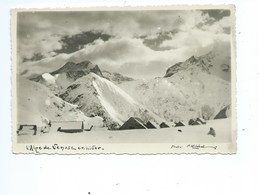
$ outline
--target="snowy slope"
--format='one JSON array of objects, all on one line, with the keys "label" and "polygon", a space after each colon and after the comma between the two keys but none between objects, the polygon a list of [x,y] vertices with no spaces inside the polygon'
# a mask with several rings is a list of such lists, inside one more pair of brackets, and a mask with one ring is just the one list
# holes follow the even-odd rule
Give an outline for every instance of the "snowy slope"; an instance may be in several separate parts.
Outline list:
[{"label": "snowy slope", "polygon": [[231,103],[230,98],[231,89],[230,80],[230,69],[229,47],[223,52],[215,47],[211,52],[199,57],[192,57],[183,62],[178,63],[168,68],[164,78],[157,78],[146,80],[134,80],[116,73],[104,72],[102,73],[98,66],[93,64],[89,61],[84,61],[76,63],[72,62],[68,62],[62,66],[54,65],[59,69],[44,74],[32,79],[46,86],[65,101],[79,106],[79,109],[87,116],[95,115],[100,116],[104,119],[104,124],[111,129],[116,128],[131,117],[139,117],[144,121],[151,120],[156,121],[158,124],[165,120],[168,121],[188,120],[192,118],[203,117],[210,119],[214,117],[218,112]]},{"label": "snowy slope", "polygon": [[17,96],[18,94],[17,103],[18,124],[35,124],[40,126],[43,125],[41,117],[45,118],[49,120],[63,120],[84,121],[86,122],[90,119],[84,115],[80,110],[78,110],[76,106],[68,103],[59,98],[52,94],[52,92],[44,86],[35,82],[33,82],[24,78],[18,77],[17,81],[18,87]]},{"label": "snowy slope", "polygon": [[[156,129],[139,129],[119,131],[86,131],[82,133],[70,134],[61,133],[51,134],[47,134],[32,136],[18,136],[18,143],[53,143],[53,141],[59,143],[98,143],[96,144],[105,143],[112,143],[110,144],[119,143],[178,143],[198,143],[202,144],[215,143],[228,143],[232,141],[231,126],[231,119],[229,118],[227,119],[223,119],[208,121],[206,125],[188,126],[184,126],[180,128],[181,132],[178,131],[180,127],[163,128],[158,130]],[[211,126],[216,131],[216,136],[207,135]]]},{"label": "snowy slope", "polygon": [[190,57],[190,58],[183,62],[180,62],[168,68],[166,73],[164,77],[169,77],[179,72],[184,71],[192,72],[195,71],[202,71],[212,75],[216,76],[225,80],[230,81],[231,77],[231,67],[230,48],[226,46],[225,50],[223,52],[221,48],[220,48],[215,45],[213,49],[208,53],[199,57],[195,56]]},{"label": "snowy slope", "polygon": [[230,50],[228,47],[223,53],[216,45],[210,52],[199,57],[192,56],[184,62],[180,62],[168,68],[164,77],[165,78],[158,78],[146,80],[141,80],[122,83],[119,86],[133,97],[138,102],[152,111],[159,116],[169,121],[182,120],[188,121],[192,118],[203,117],[207,119],[211,119],[223,108],[231,103],[231,98],[230,71]]},{"label": "snowy slope", "polygon": [[86,76],[82,77],[74,82],[68,87],[63,92],[60,96],[64,100],[74,104],[78,105],[80,109],[88,116],[94,114],[103,117],[105,125],[112,129],[122,124],[132,116],[141,118],[142,120],[146,121],[151,119],[157,121],[158,123],[163,120],[157,116],[149,110],[145,108],[137,102],[124,91],[111,82],[106,79],[99,76],[93,73],[91,73]]},{"label": "snowy slope", "polygon": [[211,74],[201,71],[198,69],[194,69],[191,71],[179,71],[170,77],[164,78],[159,78],[147,80],[141,80],[128,82],[118,85],[129,94],[137,101],[144,106],[148,108],[160,117],[164,118],[168,121],[183,120],[187,121],[190,119],[210,115],[210,111],[213,117],[224,107],[230,104],[231,99],[230,97],[231,87],[229,82]]}]

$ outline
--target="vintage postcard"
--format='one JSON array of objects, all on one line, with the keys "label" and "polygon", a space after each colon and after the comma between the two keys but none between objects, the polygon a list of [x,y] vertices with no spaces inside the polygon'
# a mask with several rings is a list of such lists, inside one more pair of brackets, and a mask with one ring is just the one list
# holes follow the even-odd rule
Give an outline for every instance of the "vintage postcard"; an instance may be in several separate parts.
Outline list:
[{"label": "vintage postcard", "polygon": [[13,153],[58,154],[153,154],[188,153],[215,153],[230,154],[236,152],[236,144],[235,57],[235,9],[233,5],[205,5],[201,6],[125,7],[61,9],[12,9],[12,109]]}]

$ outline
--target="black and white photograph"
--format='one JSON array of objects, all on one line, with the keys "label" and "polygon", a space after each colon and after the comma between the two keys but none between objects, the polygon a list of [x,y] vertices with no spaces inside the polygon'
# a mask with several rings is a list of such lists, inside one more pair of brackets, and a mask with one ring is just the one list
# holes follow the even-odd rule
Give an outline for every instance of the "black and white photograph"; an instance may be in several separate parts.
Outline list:
[{"label": "black and white photograph", "polygon": [[0,3],[0,50],[1,56],[0,87],[1,91],[0,102],[0,179],[1,183],[0,195],[171,195],[259,195],[259,133],[258,129],[259,103],[259,67],[258,63],[259,39],[258,11],[259,1],[255,0],[201,0],[197,1],[189,0],[114,0],[102,1],[62,0],[58,1],[48,0],[11,0]]},{"label": "black and white photograph", "polygon": [[[172,147],[165,149],[170,152],[184,144],[193,144],[192,149],[196,147],[214,149],[221,144],[227,144],[226,152],[235,152],[236,137],[235,112],[235,29],[234,10],[232,6],[218,6],[180,7],[174,8],[135,8],[121,9],[63,9],[13,10],[13,58],[15,58],[13,65],[13,144],[17,147],[24,144],[85,144],[97,147],[102,144],[109,145],[123,152],[128,152],[119,147],[124,144],[131,145],[137,153],[137,144],[148,147],[159,144],[168,144]],[[153,153],[152,148],[147,148],[148,153]]]}]

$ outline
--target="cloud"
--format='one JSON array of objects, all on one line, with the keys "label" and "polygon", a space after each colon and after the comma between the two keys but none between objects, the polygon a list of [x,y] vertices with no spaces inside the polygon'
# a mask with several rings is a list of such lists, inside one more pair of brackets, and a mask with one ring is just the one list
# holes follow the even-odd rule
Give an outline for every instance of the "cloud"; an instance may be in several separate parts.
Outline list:
[{"label": "cloud", "polygon": [[[90,60],[94,63],[98,64],[104,70],[116,71],[131,76],[140,78],[142,77],[163,76],[167,68],[175,63],[185,60],[193,55],[201,55],[210,51],[217,42],[223,42],[230,43],[230,37],[227,31],[230,26],[229,16],[222,12],[206,12],[198,10],[189,10],[185,11],[181,10],[173,11],[131,11],[125,12],[117,11],[109,12],[105,11],[95,12],[52,12],[22,13],[18,18],[18,47],[21,58],[32,56],[34,52],[39,52],[47,58],[38,62],[28,62],[21,64],[22,68],[30,71],[39,73],[43,71],[54,70],[63,65],[67,61],[73,61],[77,62],[85,60]],[[89,42],[80,50],[67,55],[61,54],[57,55],[57,50],[65,51],[61,49],[65,45],[60,41],[65,35],[70,36],[92,30],[101,31],[113,37],[105,41],[98,39],[93,42]],[[143,37],[150,39],[150,43],[143,40]],[[175,32],[169,33],[165,36],[158,36],[158,34],[165,35],[166,32]]]},{"label": "cloud", "polygon": [[229,35],[225,34],[216,34],[208,31],[204,31],[196,29],[195,30],[191,30],[186,32],[180,32],[175,35],[171,40],[166,40],[159,46],[164,47],[169,47],[174,49],[186,47],[193,51],[193,55],[195,55],[199,56],[204,54],[211,50],[214,44],[219,41],[226,42],[230,42],[230,38]]},{"label": "cloud", "polygon": [[87,31],[75,35],[69,36],[66,35],[62,37],[59,41],[61,44],[62,42],[62,48],[58,50],[55,50],[56,53],[72,53],[79,50],[83,48],[84,45],[90,44],[94,42],[95,40],[100,39],[106,41],[111,37],[110,35],[97,31]]},{"label": "cloud", "polygon": [[[151,35],[159,31],[167,31],[175,29],[187,30],[192,28],[199,23],[202,23],[207,20],[208,16],[200,11],[186,11],[182,10],[174,11],[167,10],[167,11],[102,11],[92,12],[94,11],[84,12],[23,12],[18,14],[18,39],[20,43],[19,45],[21,58],[25,57],[29,58],[33,56],[35,52],[41,51],[44,55],[48,55],[52,51],[61,47],[61,43],[59,43],[59,39],[64,36],[69,36],[81,33],[85,31],[99,30],[111,35],[122,37],[131,37],[141,35]],[[51,40],[47,42],[42,42],[42,39]],[[56,39],[52,37],[55,35]]]},{"label": "cloud", "polygon": [[[99,65],[101,69],[113,71],[118,72],[134,77],[159,76],[163,76],[168,66],[185,59],[190,56],[188,51],[186,56],[181,48],[173,50],[163,51],[155,51],[144,45],[142,39],[132,38],[115,38],[108,41],[104,42],[100,40],[94,44],[88,45],[83,49],[75,53],[69,60],[77,62],[82,61],[88,59],[93,62]],[[189,50],[186,47],[185,50]]]},{"label": "cloud", "polygon": [[205,25],[201,28],[202,30],[211,32],[217,34],[223,33],[230,34],[230,25],[231,23],[230,18],[231,17],[228,16],[224,17],[220,20],[219,21],[215,21],[213,24],[209,25]]},{"label": "cloud", "polygon": [[60,38],[59,36],[55,36],[42,33],[42,32],[37,33],[39,34],[29,35],[23,39],[18,39],[18,59],[21,63],[22,62],[24,58],[28,59],[32,58],[35,54],[39,53],[45,57],[49,57],[54,55],[53,51],[56,50],[60,49],[62,48],[62,44],[59,42]]},{"label": "cloud", "polygon": [[105,42],[102,40],[98,40],[82,49],[74,53],[65,55],[62,59],[60,55],[50,58],[47,60],[42,60],[38,62],[26,63],[26,68],[32,70],[32,66],[34,71],[40,72],[39,70],[43,71],[50,72],[64,65],[67,61],[80,62],[85,60],[89,60],[98,65],[102,70],[106,70],[110,71],[117,72],[133,77],[138,78],[147,78],[159,76],[164,76],[165,73],[168,67],[180,61],[183,61],[190,57],[194,53],[194,49],[191,47],[181,47],[174,49],[162,51],[156,51],[151,49],[143,44],[143,39],[131,38],[112,38]]},{"label": "cloud", "polygon": [[226,10],[222,9],[214,9],[216,10],[211,9],[209,10],[203,10],[201,11],[205,14],[208,14],[209,17],[212,18],[217,21],[223,18],[223,17],[230,16],[230,10],[224,9]]}]

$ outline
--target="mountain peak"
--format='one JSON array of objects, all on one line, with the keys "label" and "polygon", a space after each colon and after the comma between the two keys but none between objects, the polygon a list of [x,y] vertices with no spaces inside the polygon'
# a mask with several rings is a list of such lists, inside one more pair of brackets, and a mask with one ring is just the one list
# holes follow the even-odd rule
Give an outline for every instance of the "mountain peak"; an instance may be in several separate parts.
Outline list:
[{"label": "mountain peak", "polygon": [[230,71],[231,67],[230,58],[226,51],[224,52],[217,50],[214,49],[209,52],[208,53],[198,57],[194,55],[187,59],[186,61],[177,63],[167,69],[166,73],[164,77],[170,77],[176,73],[184,71],[190,73],[191,75],[195,75],[199,73],[200,72],[205,72],[205,73],[214,75],[223,79],[229,81],[231,76]]},{"label": "mountain peak", "polygon": [[164,77],[167,78],[165,77],[170,77],[179,71],[183,69],[181,65],[183,64],[183,62],[179,62],[177,63],[172,66],[171,66],[168,68]]},{"label": "mountain peak", "polygon": [[83,61],[79,63],[75,64],[78,66],[85,67],[94,66],[94,64],[93,64],[88,60],[84,60],[86,61]]},{"label": "mountain peak", "polygon": [[74,79],[75,80],[80,77],[88,74],[91,72],[92,72],[98,75],[103,77],[102,73],[99,67],[88,60],[83,61],[78,63],[71,62],[68,62],[63,66],[57,70],[50,73],[52,75],[53,75],[59,74],[66,73],[67,76]]},{"label": "mountain peak", "polygon": [[191,63],[195,63],[198,62],[199,58],[194,56],[194,55],[190,57],[187,61]]},{"label": "mountain peak", "polygon": [[83,61],[79,63],[70,62],[70,61],[68,62],[60,68],[57,70],[51,73],[52,75],[64,73],[79,71],[87,72],[91,69],[95,67],[94,63],[93,65],[89,60],[85,60],[87,61]]}]

